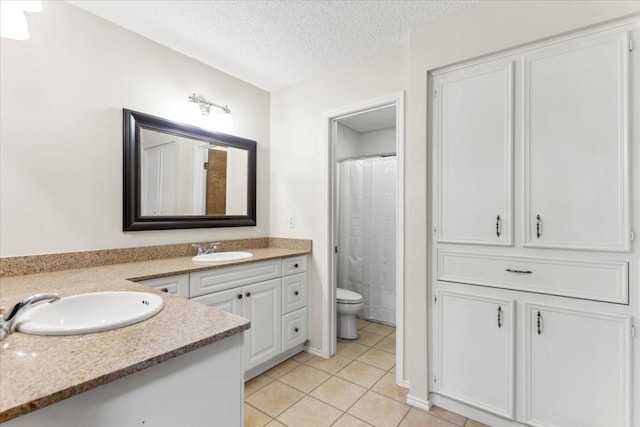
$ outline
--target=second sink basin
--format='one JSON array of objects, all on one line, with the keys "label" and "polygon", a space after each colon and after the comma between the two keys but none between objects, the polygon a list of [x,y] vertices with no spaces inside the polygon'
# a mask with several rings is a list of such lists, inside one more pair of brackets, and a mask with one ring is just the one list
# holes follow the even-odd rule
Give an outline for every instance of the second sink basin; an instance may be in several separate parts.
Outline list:
[{"label": "second sink basin", "polygon": [[206,254],[199,255],[192,258],[192,261],[196,263],[209,263],[240,260],[247,259],[251,258],[253,256],[251,253],[238,251],[239,252],[218,252]]},{"label": "second sink basin", "polygon": [[91,333],[115,329],[143,321],[157,314],[164,306],[164,300],[158,295],[145,292],[136,292],[121,291],[117,292],[100,292],[81,294],[65,297],[51,303],[42,303],[31,308],[20,315],[16,322],[16,329],[21,332],[36,335],[71,335]]}]

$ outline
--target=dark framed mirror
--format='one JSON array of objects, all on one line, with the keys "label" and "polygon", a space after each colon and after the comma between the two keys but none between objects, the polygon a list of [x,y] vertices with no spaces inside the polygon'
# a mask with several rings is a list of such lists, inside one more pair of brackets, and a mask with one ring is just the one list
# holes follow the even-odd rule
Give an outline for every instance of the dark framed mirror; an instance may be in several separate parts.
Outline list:
[{"label": "dark framed mirror", "polygon": [[123,108],[123,138],[124,146],[123,191],[123,231],[248,226],[256,226],[256,157],[257,143],[251,140],[212,131],[129,110]]}]

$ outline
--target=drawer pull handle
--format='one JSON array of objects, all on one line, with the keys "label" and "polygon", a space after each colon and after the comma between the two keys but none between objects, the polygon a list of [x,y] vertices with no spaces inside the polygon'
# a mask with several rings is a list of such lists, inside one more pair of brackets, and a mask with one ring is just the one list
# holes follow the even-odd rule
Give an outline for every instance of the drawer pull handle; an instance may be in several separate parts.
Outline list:
[{"label": "drawer pull handle", "polygon": [[296,296],[300,295],[299,294],[299,291],[295,291],[294,294]]},{"label": "drawer pull handle", "polygon": [[294,332],[297,332],[295,333],[299,332],[299,328],[297,326],[295,329],[294,327]]},{"label": "drawer pull handle", "polygon": [[533,272],[529,270],[525,270],[509,269],[504,270],[511,273],[524,274],[532,274]]},{"label": "drawer pull handle", "polygon": [[502,311],[500,305],[498,308],[498,313],[497,317],[498,323],[498,328],[501,328],[502,326]]},{"label": "drawer pull handle", "polygon": [[250,292],[246,292],[245,295],[246,297],[250,297],[251,295],[251,293]]},{"label": "drawer pull handle", "polygon": [[540,239],[542,231],[542,221],[540,215],[538,214],[536,218],[536,234],[538,239]]},{"label": "drawer pull handle", "polygon": [[537,313],[537,331],[538,335],[541,335],[542,329],[542,322],[541,313],[539,310]]},{"label": "drawer pull handle", "polygon": [[168,291],[168,288],[164,287],[159,290],[162,292],[168,293],[169,289]]},{"label": "drawer pull handle", "polygon": [[297,264],[296,262],[294,265],[294,268],[298,268],[299,266],[298,262]]},{"label": "drawer pull handle", "polygon": [[499,215],[497,216],[496,225],[496,233],[498,238],[500,237],[501,233],[501,220]]},{"label": "drawer pull handle", "polygon": [[238,299],[242,299],[243,298],[242,294],[238,294],[237,297]]}]

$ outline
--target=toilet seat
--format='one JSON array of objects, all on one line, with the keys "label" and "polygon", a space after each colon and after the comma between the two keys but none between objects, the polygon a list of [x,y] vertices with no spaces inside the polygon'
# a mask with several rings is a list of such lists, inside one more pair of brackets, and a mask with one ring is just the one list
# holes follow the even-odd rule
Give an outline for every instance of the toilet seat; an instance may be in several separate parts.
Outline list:
[{"label": "toilet seat", "polygon": [[363,302],[363,297],[359,294],[355,292],[345,289],[341,288],[337,288],[336,301],[341,304],[359,304]]}]

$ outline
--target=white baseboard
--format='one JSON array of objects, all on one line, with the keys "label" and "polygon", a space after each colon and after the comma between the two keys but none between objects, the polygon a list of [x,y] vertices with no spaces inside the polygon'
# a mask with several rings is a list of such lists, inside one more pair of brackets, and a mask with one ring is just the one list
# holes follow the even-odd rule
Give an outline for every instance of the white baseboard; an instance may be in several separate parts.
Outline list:
[{"label": "white baseboard", "polygon": [[304,349],[307,352],[315,356],[321,357],[327,359],[328,357],[323,354],[323,352],[319,349],[313,347],[307,346],[305,346]]},{"label": "white baseboard", "polygon": [[430,410],[432,405],[430,401],[428,400],[421,399],[411,395],[408,395],[407,398],[406,403],[410,405],[423,410],[428,411]]},{"label": "white baseboard", "polygon": [[403,380],[402,384],[401,385],[403,388],[410,389],[410,385],[409,380]]}]

